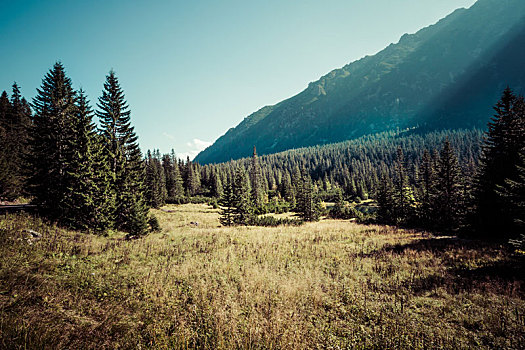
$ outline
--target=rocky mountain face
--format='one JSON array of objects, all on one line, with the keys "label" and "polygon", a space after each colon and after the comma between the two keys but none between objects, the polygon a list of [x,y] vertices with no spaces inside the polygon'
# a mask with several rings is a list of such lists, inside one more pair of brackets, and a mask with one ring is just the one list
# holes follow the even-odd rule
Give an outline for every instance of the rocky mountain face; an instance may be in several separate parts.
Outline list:
[{"label": "rocky mountain face", "polygon": [[435,129],[475,127],[484,127],[492,114],[492,107],[505,87],[510,86],[522,94],[525,88],[525,0],[479,0],[471,8],[457,10],[442,20],[411,35],[405,34],[397,44],[392,44],[374,56],[368,56],[331,72],[312,83],[302,92],[273,106],[264,107],[246,118],[236,127],[231,129],[211,146],[199,154],[195,160],[201,164],[221,162],[249,156],[255,144],[259,154],[268,154],[299,147],[337,142],[394,128],[414,128],[426,131]]}]

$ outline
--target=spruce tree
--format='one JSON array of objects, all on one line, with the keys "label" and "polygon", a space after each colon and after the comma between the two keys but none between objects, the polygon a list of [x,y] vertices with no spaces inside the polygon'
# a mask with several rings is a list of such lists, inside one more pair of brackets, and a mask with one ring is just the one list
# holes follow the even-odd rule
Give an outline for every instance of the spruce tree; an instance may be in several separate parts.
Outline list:
[{"label": "spruce tree", "polygon": [[112,189],[115,194],[115,222],[118,229],[134,234],[145,234],[147,230],[147,208],[144,196],[144,169],[142,157],[137,141],[137,137],[130,122],[130,111],[119,83],[114,71],[110,71],[105,81],[102,95],[99,99],[97,115],[99,116],[112,179]]},{"label": "spruce tree", "polygon": [[0,97],[0,166],[3,173],[0,177],[0,198],[12,200],[24,194],[25,190],[25,178],[27,173],[28,135],[30,125],[31,111],[29,106],[25,99],[21,96],[19,86],[15,82],[12,87],[12,93],[10,101],[5,90]]},{"label": "spruce tree", "polygon": [[241,225],[248,225],[253,215],[253,205],[251,201],[250,194],[250,186],[248,177],[245,170],[241,165],[236,169],[233,180],[234,206],[235,207],[234,214],[234,223]]},{"label": "spruce tree", "polygon": [[160,160],[160,155],[158,151],[152,155],[150,151],[148,151],[146,161],[146,176],[145,180],[146,184],[146,196],[149,206],[154,208],[158,208],[165,204],[167,196],[165,172]]},{"label": "spruce tree", "polygon": [[225,226],[231,226],[235,224],[235,196],[231,180],[229,180],[224,187],[223,193],[219,201],[220,209],[220,223]]},{"label": "spruce tree", "polygon": [[189,197],[195,196],[198,192],[200,188],[200,177],[198,171],[197,172],[194,165],[187,156],[186,166],[185,177],[185,181],[186,195]]},{"label": "spruce tree", "polygon": [[286,171],[282,178],[282,181],[280,185],[280,191],[282,198],[283,198],[287,201],[292,204],[293,207],[294,203],[294,192],[292,184],[291,177],[288,171]]},{"label": "spruce tree", "polygon": [[211,177],[211,195],[214,197],[218,198],[222,197],[223,191],[223,187],[220,175],[218,174],[216,170],[213,170]]},{"label": "spruce tree", "polygon": [[435,184],[436,178],[434,161],[429,152],[425,149],[418,171],[419,189],[420,187],[419,196],[419,222],[425,227],[432,227],[435,221],[434,213],[435,193]]},{"label": "spruce tree", "polygon": [[72,87],[71,80],[66,74],[63,65],[58,61],[44,78],[41,86],[37,91],[37,95],[33,100],[34,116],[31,131],[31,165],[32,173],[30,179],[31,190],[36,204],[40,205],[41,212],[50,219],[60,221],[63,217],[65,206],[65,201],[69,194],[68,185],[66,178],[71,165],[72,152],[71,145],[71,138],[74,133],[74,121],[77,112],[75,103],[76,94]]},{"label": "spruce tree", "polygon": [[9,141],[8,133],[10,126],[9,113],[11,109],[11,105],[6,91],[3,92],[0,97],[0,200],[6,199],[13,199],[13,191],[12,191],[14,179],[13,178],[14,174],[11,169],[12,163],[10,159],[10,154],[11,146]]},{"label": "spruce tree", "polygon": [[306,221],[318,221],[320,217],[321,212],[320,201],[315,190],[310,176],[304,168],[301,174],[301,179],[297,187],[297,201],[296,210],[301,218]]},{"label": "spruce tree", "polygon": [[253,154],[250,165],[250,173],[251,195],[251,200],[256,208],[260,208],[263,204],[263,196],[261,168],[260,167],[256,151],[255,145],[253,149]]},{"label": "spruce tree", "polygon": [[64,222],[74,229],[104,231],[112,226],[111,220],[114,200],[110,187],[110,174],[101,139],[93,122],[93,113],[86,96],[82,90],[78,94],[76,114],[73,124],[73,134],[68,147],[72,149],[71,163],[67,173],[66,178],[69,194],[65,202]]},{"label": "spruce tree", "polygon": [[454,150],[447,139],[444,144],[437,162],[437,172],[435,190],[435,207],[434,212],[436,221],[440,229],[450,230],[459,228],[460,223],[461,185],[461,174],[457,158]]},{"label": "spruce tree", "polygon": [[[498,186],[497,191],[498,194],[506,204],[505,207],[513,221],[513,225],[510,227],[511,237],[517,237],[520,233],[524,232],[525,226],[525,149],[524,147],[520,153],[520,160],[517,166],[517,175],[515,179],[507,178],[503,186]],[[521,241],[513,240],[516,242],[521,242],[520,248],[525,250],[525,241],[522,236]]]},{"label": "spruce tree", "polygon": [[177,158],[173,149],[170,154],[164,155],[162,159],[162,167],[163,165],[166,180],[167,200],[170,202],[179,202],[182,197],[184,197],[184,192],[183,181],[180,170]]},{"label": "spruce tree", "polygon": [[519,152],[525,145],[525,105],[523,97],[517,97],[510,88],[505,88],[501,98],[494,108],[495,114],[488,126],[488,130],[483,148],[478,171],[474,185],[475,208],[472,218],[474,228],[480,235],[495,238],[502,238],[506,236],[513,226],[513,219],[505,209],[505,203],[497,192],[498,187],[505,185],[505,179],[516,179],[518,175],[517,165],[519,161]]},{"label": "spruce tree", "polygon": [[393,209],[394,213],[394,217],[396,224],[405,225],[411,221],[413,217],[415,202],[414,194],[412,189],[409,185],[404,155],[403,150],[399,147],[396,152],[395,169],[395,175],[393,183],[393,193],[394,205]]},{"label": "spruce tree", "polygon": [[376,195],[376,199],[378,207],[377,215],[377,219],[379,223],[388,224],[392,224],[396,223],[395,211],[394,208],[395,204],[394,197],[394,187],[391,180],[387,175],[383,175],[380,181],[377,191]]}]

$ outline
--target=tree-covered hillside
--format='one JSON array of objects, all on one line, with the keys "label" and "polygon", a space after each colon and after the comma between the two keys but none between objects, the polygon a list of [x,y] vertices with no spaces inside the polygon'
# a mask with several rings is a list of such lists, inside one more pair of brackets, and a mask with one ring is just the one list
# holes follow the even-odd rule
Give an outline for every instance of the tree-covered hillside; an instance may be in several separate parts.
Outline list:
[{"label": "tree-covered hillside", "polygon": [[333,71],[312,83],[301,93],[274,106],[267,106],[249,116],[235,128],[229,131],[196,157],[195,161],[202,164],[222,162],[249,156],[254,144],[260,154],[269,154],[293,148],[337,142],[397,128],[409,128],[418,126],[425,131],[439,129],[485,127],[493,105],[497,100],[501,91],[510,84],[519,94],[525,85],[525,74],[522,68],[525,55],[525,3],[521,0],[480,0],[469,9],[460,9],[435,24],[410,35],[404,35],[397,44],[392,44],[374,56],[369,56]]}]

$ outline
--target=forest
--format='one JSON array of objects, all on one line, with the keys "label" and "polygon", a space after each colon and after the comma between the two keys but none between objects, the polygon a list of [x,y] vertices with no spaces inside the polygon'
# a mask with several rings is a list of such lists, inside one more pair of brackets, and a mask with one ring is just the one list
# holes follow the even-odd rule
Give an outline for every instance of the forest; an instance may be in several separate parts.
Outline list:
[{"label": "forest", "polygon": [[114,71],[109,71],[95,106],[83,90],[76,91],[62,64],[57,62],[45,75],[35,97],[28,103],[17,84],[0,96],[0,208],[12,203],[31,203],[35,211],[0,215],[0,348],[13,349],[73,348],[278,349],[363,348],[375,349],[521,348],[525,337],[524,269],[525,173],[525,101],[509,87],[502,91],[486,130],[470,129],[422,131],[417,128],[389,131],[329,145],[301,148],[258,157],[255,145],[251,157],[223,163],[204,165],[155,150],[141,151],[124,91]]},{"label": "forest", "polygon": [[[48,220],[69,228],[90,232],[124,231],[132,235],[143,235],[159,226],[158,220],[148,212],[148,208],[159,208],[165,204],[207,203],[221,210],[221,224],[226,225],[299,225],[304,221],[315,221],[322,217],[354,220],[364,223],[378,223],[499,240],[519,242],[524,218],[525,140],[525,106],[523,97],[506,88],[494,108],[494,113],[486,132],[476,129],[441,130],[422,132],[416,128],[384,132],[334,144],[296,149],[259,157],[254,146],[252,158],[202,166],[187,159],[178,159],[176,153],[162,154],[157,150],[149,150],[143,156],[131,120],[131,112],[115,72],[107,74],[95,111],[84,91],[75,91],[63,65],[57,62],[45,76],[31,104],[21,95],[19,86],[14,82],[10,98],[4,90],[0,98],[1,171],[0,196],[6,202],[25,197],[37,206],[39,214]],[[293,218],[279,219],[265,214],[295,212]]]}]

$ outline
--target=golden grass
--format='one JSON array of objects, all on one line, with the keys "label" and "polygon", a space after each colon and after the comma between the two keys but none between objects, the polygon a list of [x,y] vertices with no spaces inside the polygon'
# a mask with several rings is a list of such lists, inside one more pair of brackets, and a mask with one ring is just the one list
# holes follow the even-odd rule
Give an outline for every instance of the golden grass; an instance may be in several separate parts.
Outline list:
[{"label": "golden grass", "polygon": [[[0,348],[172,348],[245,349],[374,348],[379,349],[420,348],[521,348],[525,339],[525,309],[522,261],[514,258],[502,247],[451,238],[437,238],[425,233],[380,226],[364,226],[345,221],[327,220],[298,227],[219,227],[217,211],[203,205],[166,206],[155,211],[163,231],[138,240],[126,241],[119,234],[108,238],[71,232],[46,225],[30,217],[8,216],[0,220]],[[43,239],[27,244],[24,228],[32,228],[43,233]]]}]

